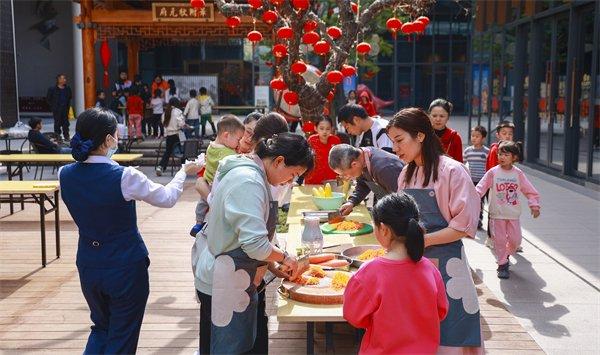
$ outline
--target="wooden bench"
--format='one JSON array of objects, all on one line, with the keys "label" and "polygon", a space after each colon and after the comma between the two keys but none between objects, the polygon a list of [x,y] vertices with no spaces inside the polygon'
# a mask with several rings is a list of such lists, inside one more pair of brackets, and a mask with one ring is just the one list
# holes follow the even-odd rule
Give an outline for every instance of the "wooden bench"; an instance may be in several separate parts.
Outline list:
[{"label": "wooden bench", "polygon": [[[40,213],[40,228],[41,238],[42,266],[45,267],[47,263],[46,256],[46,239],[45,216],[50,213],[55,212],[55,218],[56,257],[60,258],[60,229],[59,206],[59,181],[46,181],[42,182],[34,181],[0,181],[0,205],[4,202],[10,203],[11,207],[10,215],[14,213],[12,206],[13,202],[19,202],[23,205],[25,203],[34,203],[39,205]],[[46,209],[46,201],[51,207]],[[54,196],[49,199],[49,195]],[[2,196],[10,196],[7,198]],[[13,196],[18,195],[19,197]]]}]

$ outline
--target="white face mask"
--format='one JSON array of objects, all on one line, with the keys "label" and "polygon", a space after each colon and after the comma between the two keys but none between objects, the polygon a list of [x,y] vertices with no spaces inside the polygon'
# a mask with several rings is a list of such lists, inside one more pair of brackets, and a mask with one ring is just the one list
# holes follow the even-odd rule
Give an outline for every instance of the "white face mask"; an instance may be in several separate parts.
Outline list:
[{"label": "white face mask", "polygon": [[113,155],[117,152],[118,148],[118,142],[111,134],[110,136],[116,143],[117,144],[113,147],[110,147],[107,152],[106,155],[107,158],[110,159],[111,159]]}]

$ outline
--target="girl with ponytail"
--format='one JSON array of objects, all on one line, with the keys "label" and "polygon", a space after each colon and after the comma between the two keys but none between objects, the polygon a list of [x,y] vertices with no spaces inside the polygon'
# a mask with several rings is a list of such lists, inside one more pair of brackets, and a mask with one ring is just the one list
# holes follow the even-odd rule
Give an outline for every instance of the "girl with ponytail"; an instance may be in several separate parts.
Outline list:
[{"label": "girl with ponytail", "polygon": [[343,308],[344,318],[355,327],[367,329],[360,348],[360,353],[407,353],[436,354],[440,341],[440,322],[445,318],[449,307],[444,284],[441,274],[433,263],[427,258],[423,258],[424,248],[424,231],[419,222],[419,211],[416,203],[410,195],[403,193],[393,193],[379,200],[373,209],[374,233],[379,243],[386,250],[386,254],[364,265],[350,280],[345,290]]}]

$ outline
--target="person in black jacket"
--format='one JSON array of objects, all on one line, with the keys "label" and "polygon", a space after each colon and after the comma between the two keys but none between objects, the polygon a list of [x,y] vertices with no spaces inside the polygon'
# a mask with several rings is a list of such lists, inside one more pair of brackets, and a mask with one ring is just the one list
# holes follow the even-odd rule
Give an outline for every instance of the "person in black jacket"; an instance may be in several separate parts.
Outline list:
[{"label": "person in black jacket", "polygon": [[65,147],[61,147],[56,143],[52,141],[47,137],[41,133],[42,125],[42,119],[34,117],[29,120],[29,125],[31,129],[28,133],[28,139],[38,153],[45,154],[71,154],[71,148]]},{"label": "person in black jacket", "polygon": [[56,85],[48,89],[47,96],[47,101],[53,114],[54,122],[54,131],[59,137],[61,134],[61,129],[65,140],[70,141],[69,132],[69,126],[68,113],[72,96],[71,88],[67,84],[67,79],[65,74],[58,74],[56,78]]}]

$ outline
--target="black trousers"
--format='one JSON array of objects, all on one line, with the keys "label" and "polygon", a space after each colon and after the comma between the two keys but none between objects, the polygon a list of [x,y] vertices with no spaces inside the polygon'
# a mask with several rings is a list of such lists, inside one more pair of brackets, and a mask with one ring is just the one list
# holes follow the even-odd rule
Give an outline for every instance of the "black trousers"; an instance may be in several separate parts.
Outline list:
[{"label": "black trousers", "polygon": [[63,108],[58,108],[53,111],[54,127],[54,131],[59,137],[61,134],[61,130],[62,128],[62,133],[64,137],[67,142],[70,138],[69,127],[70,126],[68,118],[68,113],[69,107],[65,107]]},{"label": "black trousers", "polygon": [[[150,126],[152,127],[152,135],[156,137],[156,136],[161,135],[159,136],[164,136],[164,127],[161,120],[162,115],[160,114],[153,114],[151,119],[151,123],[152,124],[148,126],[150,131]],[[148,133],[150,136],[150,132]]]},{"label": "black trousers", "polygon": [[[212,297],[197,290],[197,294],[201,304],[200,309],[200,321],[199,352],[201,355],[206,354],[210,354],[211,330],[211,313]],[[268,354],[268,318],[266,311],[265,291],[258,293],[258,302],[257,313],[258,313],[256,334],[257,334],[253,348],[245,354],[259,354],[264,355]],[[257,289],[262,289],[263,285],[261,284]]]},{"label": "black trousers", "polygon": [[169,160],[169,159],[173,154],[175,148],[180,142],[178,133],[174,135],[171,135],[166,137],[166,147],[165,152],[162,157],[159,165],[160,165],[164,172],[165,169],[166,170]]}]

